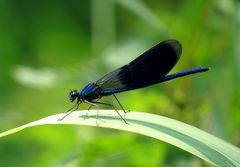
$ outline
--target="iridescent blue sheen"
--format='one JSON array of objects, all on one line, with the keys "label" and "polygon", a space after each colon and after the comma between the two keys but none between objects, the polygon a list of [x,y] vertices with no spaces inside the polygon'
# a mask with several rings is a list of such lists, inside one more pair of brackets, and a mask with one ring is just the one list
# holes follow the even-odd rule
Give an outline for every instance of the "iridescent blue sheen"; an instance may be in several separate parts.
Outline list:
[{"label": "iridescent blue sheen", "polygon": [[100,93],[101,93],[94,83],[90,83],[92,84],[89,84],[84,88],[83,89],[80,93],[80,96],[84,98],[85,99],[86,99],[90,101],[96,99],[99,95],[100,97]]},{"label": "iridescent blue sheen", "polygon": [[78,92],[74,91],[70,93],[69,98],[72,102],[77,98],[79,102],[82,101],[92,101],[101,97],[110,95],[116,93],[142,88],[173,79],[184,76],[209,70],[205,67],[200,67],[183,71],[169,75],[167,75],[169,71],[173,68],[178,61],[181,55],[182,50],[181,45],[177,40],[167,40],[158,44],[142,54],[138,57],[129,63],[107,74],[95,82],[87,85],[82,91]]}]

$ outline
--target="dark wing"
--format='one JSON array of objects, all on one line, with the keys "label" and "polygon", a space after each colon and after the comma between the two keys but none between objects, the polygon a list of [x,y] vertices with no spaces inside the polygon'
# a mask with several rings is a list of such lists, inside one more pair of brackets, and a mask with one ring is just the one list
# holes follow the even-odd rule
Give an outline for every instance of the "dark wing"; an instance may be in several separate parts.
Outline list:
[{"label": "dark wing", "polygon": [[168,40],[160,43],[150,49],[144,53],[128,64],[121,67],[107,74],[100,79],[96,83],[102,88],[102,94],[106,95],[115,93],[144,87],[161,82],[161,78],[167,74],[174,66],[177,62],[181,54],[181,46],[179,42],[175,40]]}]

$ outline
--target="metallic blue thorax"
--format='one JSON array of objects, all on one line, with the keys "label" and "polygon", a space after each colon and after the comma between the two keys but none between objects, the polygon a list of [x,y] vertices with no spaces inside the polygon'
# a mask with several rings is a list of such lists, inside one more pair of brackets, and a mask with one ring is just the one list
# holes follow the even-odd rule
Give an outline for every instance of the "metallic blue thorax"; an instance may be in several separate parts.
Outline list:
[{"label": "metallic blue thorax", "polygon": [[87,100],[90,101],[95,99],[101,97],[100,94],[100,90],[98,86],[97,87],[94,83],[90,83],[92,84],[89,84],[84,88],[83,89],[80,93],[80,94],[82,97],[82,98]]}]

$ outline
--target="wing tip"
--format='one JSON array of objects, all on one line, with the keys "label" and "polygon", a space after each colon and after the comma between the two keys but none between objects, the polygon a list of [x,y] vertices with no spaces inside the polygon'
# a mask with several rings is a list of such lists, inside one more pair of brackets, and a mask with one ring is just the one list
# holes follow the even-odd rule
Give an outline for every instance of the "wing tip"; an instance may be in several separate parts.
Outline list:
[{"label": "wing tip", "polygon": [[170,44],[170,45],[172,48],[176,53],[177,57],[181,57],[180,56],[182,52],[182,48],[181,44],[178,40],[174,39],[169,39],[164,41],[161,43],[165,43]]}]

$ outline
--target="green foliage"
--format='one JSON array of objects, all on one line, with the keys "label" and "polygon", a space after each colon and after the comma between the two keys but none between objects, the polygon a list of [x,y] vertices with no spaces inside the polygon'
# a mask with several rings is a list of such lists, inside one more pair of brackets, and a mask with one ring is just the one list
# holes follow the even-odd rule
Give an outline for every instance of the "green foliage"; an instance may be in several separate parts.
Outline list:
[{"label": "green foliage", "polygon": [[[171,38],[179,40],[183,46],[182,57],[172,72],[200,66],[206,66],[212,69],[207,73],[181,78],[144,89],[123,93],[118,96],[125,109],[140,111],[150,111],[155,114],[162,115],[190,124],[233,144],[238,147],[240,146],[240,115],[239,111],[240,87],[240,63],[239,59],[240,51],[240,36],[239,32],[240,22],[240,1],[229,0],[209,1],[204,0],[180,1],[175,0],[167,1],[118,0],[62,1],[0,0],[0,101],[0,131],[2,132],[13,127],[65,110],[71,105],[67,96],[70,89],[80,89],[88,83],[93,82],[106,73],[118,67],[127,63],[152,46],[161,41]],[[17,166],[21,167],[66,166],[135,166],[178,166],[210,166],[202,160],[174,146],[140,135],[107,129],[79,126],[62,126],[48,126],[36,127],[0,140],[0,158],[1,166],[8,167]],[[111,96],[101,99],[105,102],[115,103]],[[80,109],[87,109],[87,105],[81,105]]]}]

